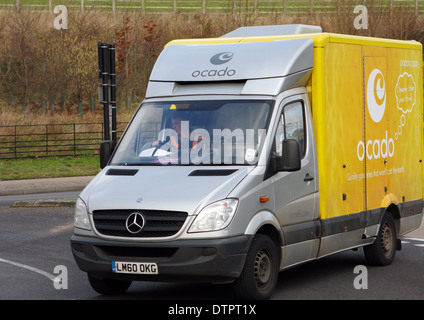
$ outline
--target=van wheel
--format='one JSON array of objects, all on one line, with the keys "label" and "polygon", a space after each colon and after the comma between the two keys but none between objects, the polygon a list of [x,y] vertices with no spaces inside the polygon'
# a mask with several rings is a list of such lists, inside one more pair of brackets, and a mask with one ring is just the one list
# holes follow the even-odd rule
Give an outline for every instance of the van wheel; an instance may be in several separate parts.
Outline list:
[{"label": "van wheel", "polygon": [[384,216],[382,221],[380,225],[380,229],[376,239],[372,245],[366,246],[364,248],[364,253],[367,261],[369,265],[383,266],[391,264],[393,261],[395,256],[397,244],[397,239],[396,226],[393,218],[391,214],[387,212]]},{"label": "van wheel", "polygon": [[102,278],[93,275],[88,272],[88,279],[91,286],[97,293],[104,295],[110,295],[121,294],[125,292],[130,286],[132,281],[128,280],[121,280]]},{"label": "van wheel", "polygon": [[248,252],[243,270],[240,276],[234,283],[234,290],[237,298],[244,299],[269,299],[274,291],[278,279],[279,267],[279,256],[277,247],[270,237],[262,234],[257,234],[254,238]]}]

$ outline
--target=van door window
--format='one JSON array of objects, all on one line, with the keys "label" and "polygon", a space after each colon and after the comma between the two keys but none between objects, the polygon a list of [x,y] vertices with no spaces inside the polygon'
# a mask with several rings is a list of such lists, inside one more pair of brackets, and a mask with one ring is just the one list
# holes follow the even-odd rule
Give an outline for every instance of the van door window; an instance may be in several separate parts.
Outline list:
[{"label": "van door window", "polygon": [[298,101],[285,105],[280,116],[275,138],[276,152],[276,156],[282,156],[282,141],[285,139],[294,139],[298,141],[300,149],[301,157],[305,156],[306,147],[305,138],[306,134],[305,123],[304,107],[302,101]]}]

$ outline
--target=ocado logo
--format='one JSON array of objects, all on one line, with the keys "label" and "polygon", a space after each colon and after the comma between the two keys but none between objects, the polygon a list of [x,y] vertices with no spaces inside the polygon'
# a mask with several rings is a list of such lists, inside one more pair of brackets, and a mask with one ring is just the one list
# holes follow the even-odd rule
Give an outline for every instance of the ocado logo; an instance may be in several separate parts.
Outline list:
[{"label": "ocado logo", "polygon": [[357,148],[357,154],[359,161],[363,161],[366,155],[368,160],[377,159],[382,158],[393,157],[395,149],[394,141],[392,138],[388,138],[388,133],[386,129],[386,134],[385,138],[372,140],[371,139],[367,141],[366,146],[363,141],[359,141]]},{"label": "ocado logo", "polygon": [[231,60],[232,59],[234,54],[231,52],[221,52],[223,53],[219,53],[211,57],[210,62],[215,65],[220,65],[225,63]]},{"label": "ocado logo", "polygon": [[[214,69],[196,70],[192,72],[192,76],[193,78],[202,77],[202,78],[209,77],[231,77],[235,75],[236,71],[237,70],[227,68],[219,69]],[[210,60],[211,64],[216,65],[220,65],[224,64],[228,62],[233,58],[234,54],[231,52],[223,52],[216,54],[210,58]]]},{"label": "ocado logo", "polygon": [[386,104],[386,96],[385,83],[384,78],[382,72],[378,69],[373,69],[368,79],[367,90],[367,104],[369,113],[372,119],[375,123],[379,123],[384,115]]},{"label": "ocado logo", "polygon": [[[384,77],[381,71],[377,69],[372,70],[369,76],[367,85],[366,100],[369,114],[371,118],[375,123],[379,123],[384,116],[386,104],[386,91]],[[388,138],[388,132],[386,131],[384,139],[371,139],[364,143],[363,141],[359,141],[357,145],[357,155],[359,160],[363,161],[366,155],[368,160],[381,158],[393,157],[395,150],[394,140],[392,138]]]},{"label": "ocado logo", "polygon": [[199,76],[204,78],[205,77],[229,77],[234,76],[236,72],[234,69],[230,69],[227,67],[228,68],[217,70],[219,69],[215,69],[207,70],[209,69],[203,70],[196,70],[192,73],[192,77],[195,78],[199,77]]}]

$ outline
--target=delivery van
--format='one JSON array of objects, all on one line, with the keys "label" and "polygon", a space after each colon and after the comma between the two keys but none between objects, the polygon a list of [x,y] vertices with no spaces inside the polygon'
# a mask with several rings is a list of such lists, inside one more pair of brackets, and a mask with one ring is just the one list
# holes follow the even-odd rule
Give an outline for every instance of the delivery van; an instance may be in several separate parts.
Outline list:
[{"label": "delivery van", "polygon": [[82,192],[77,200],[71,246],[78,267],[86,273],[93,289],[102,294],[124,293],[133,281],[196,281],[233,284],[236,298],[267,299],[272,295],[280,271],[345,250],[363,247],[367,262],[372,265],[389,265],[402,245],[399,237],[419,227],[423,213],[423,81],[422,45],[417,42],[323,33],[320,27],[303,25],[242,27],[219,38],[179,40],[169,42],[158,58],[150,77],[145,97],[116,147],[111,140],[101,143],[101,171]]}]

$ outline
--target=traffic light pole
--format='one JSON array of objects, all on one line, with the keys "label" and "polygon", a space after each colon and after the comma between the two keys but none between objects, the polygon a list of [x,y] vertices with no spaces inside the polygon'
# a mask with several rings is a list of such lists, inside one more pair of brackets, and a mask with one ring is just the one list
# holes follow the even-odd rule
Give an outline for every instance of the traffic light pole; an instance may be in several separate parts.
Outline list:
[{"label": "traffic light pole", "polygon": [[103,104],[104,126],[104,140],[112,140],[115,147],[117,138],[116,131],[117,133],[116,118],[116,78],[115,55],[115,45],[112,45],[98,42],[98,55],[99,77],[100,81],[99,86],[99,99],[101,104]]}]

